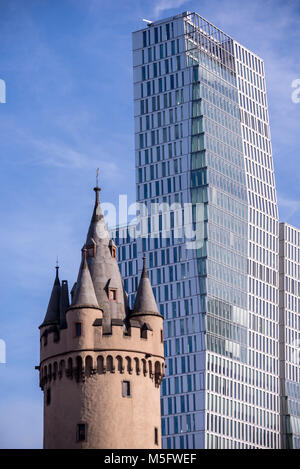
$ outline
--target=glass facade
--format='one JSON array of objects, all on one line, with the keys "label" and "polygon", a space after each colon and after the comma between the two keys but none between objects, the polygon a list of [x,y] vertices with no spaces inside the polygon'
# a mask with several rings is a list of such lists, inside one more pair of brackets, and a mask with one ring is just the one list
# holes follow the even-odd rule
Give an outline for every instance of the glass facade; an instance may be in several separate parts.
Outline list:
[{"label": "glass facade", "polygon": [[280,257],[280,301],[279,305],[280,317],[280,369],[281,387],[280,391],[281,397],[282,441],[282,448],[293,449],[300,449],[300,356],[299,352],[300,342],[300,230],[285,223],[280,223],[280,249],[279,253]]},{"label": "glass facade", "polygon": [[162,385],[162,428],[163,448],[278,448],[280,444],[278,269],[278,217],[268,118],[263,61],[196,13],[185,13],[153,23],[144,29],[133,33],[134,96],[137,200],[140,204],[141,217],[135,227],[117,229],[112,233],[118,247],[118,259],[132,306],[136,290],[138,276],[142,268],[142,255],[146,253],[148,269],[155,296],[164,319],[165,350],[167,373]]}]

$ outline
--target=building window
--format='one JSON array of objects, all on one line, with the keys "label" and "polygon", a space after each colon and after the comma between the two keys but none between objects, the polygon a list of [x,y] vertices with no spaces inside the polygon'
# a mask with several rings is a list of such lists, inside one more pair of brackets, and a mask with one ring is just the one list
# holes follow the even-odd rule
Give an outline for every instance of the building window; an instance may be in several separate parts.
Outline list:
[{"label": "building window", "polygon": [[156,426],[154,429],[154,441],[155,445],[158,445],[158,429]]},{"label": "building window", "polygon": [[163,343],[163,331],[161,328],[160,333],[161,339],[161,343]]},{"label": "building window", "polygon": [[80,337],[82,334],[82,323],[80,322],[76,322],[74,325],[74,331],[75,337]]},{"label": "building window", "polygon": [[130,397],[131,395],[131,390],[130,381],[123,381],[122,384],[122,397]]},{"label": "building window", "polygon": [[93,244],[89,245],[88,245],[84,248],[86,248],[86,255],[88,258],[91,257],[95,257],[96,253],[96,244],[94,241]]},{"label": "building window", "polygon": [[77,430],[76,439],[78,442],[82,441],[86,441],[86,424],[82,423],[81,423],[77,425]]},{"label": "building window", "polygon": [[109,288],[108,292],[109,296],[109,300],[112,301],[117,301],[117,289]]},{"label": "building window", "polygon": [[47,406],[49,406],[51,402],[51,390],[49,387],[46,391],[46,402]]}]

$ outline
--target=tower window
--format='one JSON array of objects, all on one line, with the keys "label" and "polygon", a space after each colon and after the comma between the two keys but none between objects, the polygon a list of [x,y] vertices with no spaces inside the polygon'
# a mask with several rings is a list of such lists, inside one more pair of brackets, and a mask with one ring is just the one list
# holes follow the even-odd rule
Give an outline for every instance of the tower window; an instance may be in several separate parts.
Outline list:
[{"label": "tower window", "polygon": [[49,387],[46,391],[46,402],[47,406],[49,406],[51,402],[51,390]]},{"label": "tower window", "polygon": [[117,289],[109,288],[108,295],[109,293],[109,300],[112,301],[117,301]]},{"label": "tower window", "polygon": [[158,445],[158,429],[156,426],[154,429],[154,441],[155,445]]},{"label": "tower window", "polygon": [[161,338],[161,343],[163,343],[163,331],[161,328],[160,332]]},{"label": "tower window", "polygon": [[122,397],[130,397],[131,395],[131,390],[130,381],[123,381],[122,384]]},{"label": "tower window", "polygon": [[88,258],[91,257],[95,257],[96,253],[96,244],[94,241],[92,245],[89,245],[85,247],[86,249],[86,254]]},{"label": "tower window", "polygon": [[77,425],[77,430],[76,439],[78,442],[81,441],[86,441],[86,425],[87,424],[81,423]]},{"label": "tower window", "polygon": [[75,337],[80,337],[82,334],[82,323],[80,322],[76,322],[74,325],[74,329]]}]

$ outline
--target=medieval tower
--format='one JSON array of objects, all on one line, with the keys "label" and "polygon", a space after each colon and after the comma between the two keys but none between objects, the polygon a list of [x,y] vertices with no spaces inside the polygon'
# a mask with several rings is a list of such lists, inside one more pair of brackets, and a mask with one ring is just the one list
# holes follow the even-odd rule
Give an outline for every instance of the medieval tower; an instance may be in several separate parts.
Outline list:
[{"label": "medieval tower", "polygon": [[59,280],[58,268],[45,319],[40,327],[40,386],[44,393],[44,448],[99,448],[108,449],[161,448],[160,385],[164,372],[163,331],[163,319],[157,308],[147,271],[145,260],[133,310],[129,309],[128,303],[117,261],[117,250],[107,231],[99,200],[100,187],[95,187],[95,205],[86,241],[82,250],[82,258],[77,281],[71,291],[71,304],[69,300],[68,282]]}]

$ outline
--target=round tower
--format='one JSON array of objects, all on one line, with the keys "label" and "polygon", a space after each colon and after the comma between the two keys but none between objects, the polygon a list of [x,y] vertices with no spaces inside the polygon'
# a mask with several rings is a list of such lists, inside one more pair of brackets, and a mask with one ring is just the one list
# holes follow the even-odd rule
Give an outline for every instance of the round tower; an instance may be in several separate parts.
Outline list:
[{"label": "round tower", "polygon": [[159,314],[146,268],[145,261],[133,311],[129,309],[127,299],[117,261],[117,250],[106,228],[99,200],[100,187],[95,187],[95,205],[86,241],[82,251],[82,259],[76,284],[71,293],[72,299],[69,306],[68,288],[66,280],[60,284],[58,268],[45,319],[40,327],[41,342],[40,385],[44,393],[44,448],[134,449],[138,448],[157,449],[161,447],[160,385],[164,374],[163,330],[163,317]]}]

